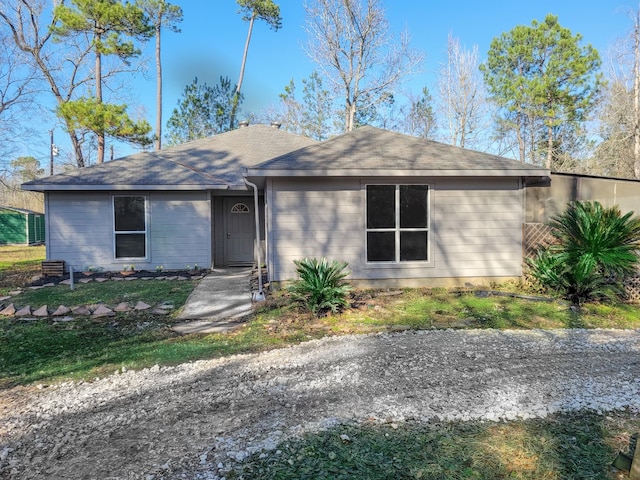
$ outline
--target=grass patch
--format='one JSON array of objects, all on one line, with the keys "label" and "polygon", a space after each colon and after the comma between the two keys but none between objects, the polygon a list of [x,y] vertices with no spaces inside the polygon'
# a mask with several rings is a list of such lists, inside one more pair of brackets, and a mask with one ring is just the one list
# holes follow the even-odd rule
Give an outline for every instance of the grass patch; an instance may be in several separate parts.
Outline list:
[{"label": "grass patch", "polygon": [[[167,327],[173,318],[156,316],[143,312],[131,312],[102,320],[81,320],[58,324],[50,320],[32,321],[0,319],[0,386],[57,380],[66,378],[77,379],[104,375],[123,367],[134,369],[160,365],[173,365],[194,360],[267,350],[329,335],[381,332],[411,329],[450,328],[488,328],[511,329],[554,328],[637,328],[640,324],[640,308],[625,304],[611,305],[587,304],[578,315],[561,302],[540,302],[504,296],[485,296],[472,291],[459,292],[440,289],[408,289],[400,291],[355,291],[351,299],[351,307],[342,313],[320,317],[301,310],[282,292],[275,292],[257,311],[253,318],[240,329],[229,334],[179,336]],[[97,303],[112,305],[122,302],[134,303],[140,300],[150,304],[165,302],[173,304],[177,311],[183,304],[195,283],[186,281],[178,282],[133,280],[129,281],[81,284],[73,291],[67,286],[48,287],[40,290],[28,290],[12,299],[15,305],[36,307],[46,304],[52,309],[62,304],[69,306]]]},{"label": "grass patch", "polygon": [[58,285],[35,290],[26,290],[10,300],[16,305],[27,305],[38,306],[45,305],[56,306],[61,304],[69,306],[88,304],[103,303],[109,305],[115,305],[121,302],[133,303],[139,301],[143,301],[149,304],[161,302],[167,302],[178,306],[182,306],[193,289],[196,282],[184,281],[138,280],[131,281],[109,281],[102,283],[93,282],[85,284],[76,283],[74,290],[65,285]]},{"label": "grass patch", "polygon": [[637,328],[640,324],[640,309],[631,304],[586,304],[579,313],[574,312],[563,301],[535,301],[523,298],[487,294],[471,291],[459,292],[440,289],[407,289],[395,292],[379,291],[363,291],[353,292],[352,307],[339,314],[317,318],[300,310],[288,303],[284,294],[278,293],[271,296],[267,303],[259,312],[259,316],[270,323],[272,329],[283,332],[300,328],[306,332],[321,331],[332,334],[376,332],[400,329],[459,328],[532,329],[573,328]]},{"label": "grass patch", "polygon": [[54,323],[50,321],[0,321],[0,388],[7,388],[13,385],[69,379],[77,380],[110,374],[119,368],[139,369],[156,365],[175,365],[186,362],[235,354],[260,351],[296,343],[311,338],[303,334],[269,335],[264,333],[264,324],[258,320],[247,325],[243,330],[230,334],[198,335],[180,336],[168,328],[168,320],[141,313],[128,313],[105,319],[81,319],[67,323]]},{"label": "grass patch", "polygon": [[32,277],[41,273],[41,263],[45,258],[45,246],[0,246],[0,293],[5,293],[9,290],[24,285]]},{"label": "grass patch", "polygon": [[308,434],[297,440],[283,443],[271,452],[253,455],[226,476],[230,479],[244,478],[281,480],[294,479],[342,479],[365,478],[369,480],[400,479],[501,479],[513,478],[537,480],[586,479],[609,479],[620,478],[609,467],[619,450],[628,451],[631,433],[640,430],[640,416],[618,411],[606,416],[589,413],[556,414],[546,418],[503,423],[477,422],[458,423],[345,426],[339,426],[317,434]]}]

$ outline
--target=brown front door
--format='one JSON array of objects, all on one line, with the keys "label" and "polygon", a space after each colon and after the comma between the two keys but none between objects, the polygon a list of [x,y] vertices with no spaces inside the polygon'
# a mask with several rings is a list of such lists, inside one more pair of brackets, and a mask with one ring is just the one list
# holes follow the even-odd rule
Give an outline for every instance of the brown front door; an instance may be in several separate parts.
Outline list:
[{"label": "brown front door", "polygon": [[255,225],[253,199],[250,197],[228,197],[224,199],[225,225],[225,263],[230,265],[235,264],[249,264],[253,263],[254,257],[254,235]]}]

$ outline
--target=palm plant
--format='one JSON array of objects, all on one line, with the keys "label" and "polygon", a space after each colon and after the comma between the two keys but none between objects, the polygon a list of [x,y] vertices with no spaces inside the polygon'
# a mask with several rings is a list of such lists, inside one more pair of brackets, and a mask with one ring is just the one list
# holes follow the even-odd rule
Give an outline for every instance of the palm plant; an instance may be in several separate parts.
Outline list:
[{"label": "palm plant", "polygon": [[329,310],[336,314],[340,308],[348,306],[347,295],[351,288],[345,280],[349,273],[346,262],[334,261],[330,262],[324,257],[319,260],[315,258],[310,259],[294,260],[299,278],[290,285],[287,290],[292,295],[293,299],[300,302],[309,310],[316,315]]},{"label": "palm plant", "polygon": [[560,292],[576,306],[589,299],[618,297],[623,291],[623,282],[626,277],[635,273],[638,262],[638,249],[640,245],[640,218],[633,217],[633,212],[622,215],[618,207],[605,208],[598,202],[571,202],[563,214],[553,218],[550,224],[556,242],[545,251],[538,252],[537,256],[528,262],[531,269],[531,275],[545,287]]}]

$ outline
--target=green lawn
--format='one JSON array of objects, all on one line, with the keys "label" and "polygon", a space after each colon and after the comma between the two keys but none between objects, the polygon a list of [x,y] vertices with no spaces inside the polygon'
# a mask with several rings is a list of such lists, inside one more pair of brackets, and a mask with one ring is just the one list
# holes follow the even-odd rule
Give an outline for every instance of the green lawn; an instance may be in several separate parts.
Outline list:
[{"label": "green lawn", "polygon": [[446,480],[473,479],[494,480],[503,479],[558,480],[576,479],[611,479],[624,478],[610,467],[619,450],[628,453],[635,432],[640,431],[640,416],[616,411],[605,416],[588,413],[555,414],[546,418],[507,422],[451,422],[424,424],[413,423],[335,427],[318,434],[308,434],[299,440],[283,443],[275,450],[255,454],[225,477],[230,479],[249,478],[256,480],[347,479],[384,480],[389,479],[431,479]]}]

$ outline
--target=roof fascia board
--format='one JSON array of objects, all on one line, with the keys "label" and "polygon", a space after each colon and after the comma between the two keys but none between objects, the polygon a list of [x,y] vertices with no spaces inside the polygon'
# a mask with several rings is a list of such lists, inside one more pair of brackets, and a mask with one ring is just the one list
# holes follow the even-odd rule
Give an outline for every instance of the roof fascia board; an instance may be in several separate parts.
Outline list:
[{"label": "roof fascia board", "polygon": [[36,184],[24,185],[20,185],[22,190],[31,191],[96,191],[123,190],[127,191],[136,190],[147,190],[151,191],[172,190],[178,190],[182,191],[189,190],[229,190],[229,185],[184,184],[172,185],[108,185],[104,184],[98,185],[76,185],[62,184],[58,185],[54,184]]},{"label": "roof fascia board", "polygon": [[327,170],[319,169],[297,170],[265,169],[247,169],[247,177],[310,177],[314,176],[337,177],[346,177],[350,176],[367,177],[417,176],[430,177],[466,177],[489,176],[515,177],[528,176],[550,176],[549,170],[543,169],[525,169],[511,170],[499,169],[431,170],[398,170],[376,169],[345,169]]}]

